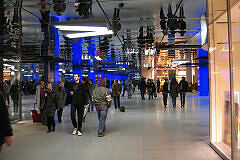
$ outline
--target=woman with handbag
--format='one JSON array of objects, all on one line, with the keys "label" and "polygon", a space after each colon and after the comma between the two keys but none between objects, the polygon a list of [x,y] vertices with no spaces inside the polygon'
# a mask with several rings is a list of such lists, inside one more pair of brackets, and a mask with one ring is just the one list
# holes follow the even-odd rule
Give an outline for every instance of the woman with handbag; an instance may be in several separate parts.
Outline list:
[{"label": "woman with handbag", "polygon": [[98,137],[103,137],[105,134],[106,127],[105,126],[105,122],[107,117],[108,109],[109,107],[110,109],[112,99],[111,98],[111,94],[108,88],[105,87],[105,81],[101,79],[102,80],[99,80],[98,88],[96,88],[93,92],[93,102],[96,108],[97,113],[99,122],[98,133]]}]

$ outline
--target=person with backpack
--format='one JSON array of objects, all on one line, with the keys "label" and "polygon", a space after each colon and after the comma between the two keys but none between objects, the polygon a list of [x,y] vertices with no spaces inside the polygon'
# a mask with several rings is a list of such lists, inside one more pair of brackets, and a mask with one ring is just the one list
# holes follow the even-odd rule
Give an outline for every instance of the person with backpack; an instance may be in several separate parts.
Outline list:
[{"label": "person with backpack", "polygon": [[107,117],[108,111],[108,109],[111,105],[111,100],[112,102],[111,95],[111,94],[108,88],[106,88],[105,81],[101,79],[99,82],[98,86],[93,92],[93,102],[96,108],[98,118],[99,122],[98,131],[98,137],[102,137],[105,136],[106,126],[105,127],[105,122]]},{"label": "person with backpack", "polygon": [[181,108],[184,108],[185,104],[185,99],[186,93],[188,89],[188,83],[185,79],[185,77],[182,77],[182,79],[179,84],[180,96],[181,104]]},{"label": "person with backpack", "polygon": [[176,108],[176,99],[178,96],[179,88],[178,81],[177,83],[176,78],[174,78],[171,80],[170,87],[170,95],[172,99],[172,102],[173,108]]}]

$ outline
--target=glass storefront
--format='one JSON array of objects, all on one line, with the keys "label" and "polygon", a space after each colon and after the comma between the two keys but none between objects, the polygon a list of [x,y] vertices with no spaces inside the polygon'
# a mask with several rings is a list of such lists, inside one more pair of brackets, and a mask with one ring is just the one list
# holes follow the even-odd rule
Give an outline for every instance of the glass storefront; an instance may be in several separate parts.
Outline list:
[{"label": "glass storefront", "polygon": [[240,75],[240,64],[239,62],[240,58],[239,54],[240,46],[240,0],[208,0],[208,9],[209,51],[210,82],[210,138],[211,146],[225,159],[231,159],[235,160],[240,159],[240,106],[239,102],[240,90],[240,85],[239,81]]}]

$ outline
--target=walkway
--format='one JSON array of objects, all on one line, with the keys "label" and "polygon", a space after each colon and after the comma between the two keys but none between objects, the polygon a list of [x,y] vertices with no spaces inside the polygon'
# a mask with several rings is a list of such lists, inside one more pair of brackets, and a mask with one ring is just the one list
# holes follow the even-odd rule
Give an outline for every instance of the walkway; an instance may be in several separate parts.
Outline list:
[{"label": "walkway", "polygon": [[46,128],[38,124],[33,124],[32,121],[27,120],[13,125],[14,129],[14,143],[10,148],[4,147],[2,155],[0,155],[0,160],[192,160],[220,160],[219,156],[209,147],[209,106],[208,97],[199,97],[195,95],[187,95],[187,101],[186,108],[182,109],[178,106],[175,110],[171,106],[163,109],[162,98],[160,95],[157,99],[151,101],[147,100],[141,102],[139,94],[129,100],[123,97],[122,102],[126,107],[126,112],[122,113],[114,109],[113,104],[110,110],[107,121],[107,135],[102,138],[97,137],[97,119],[95,111],[88,113],[86,121],[83,126],[83,136],[81,137],[71,135],[72,127],[69,114],[70,107],[67,107],[64,112],[63,124],[57,124],[56,133],[46,134]]}]

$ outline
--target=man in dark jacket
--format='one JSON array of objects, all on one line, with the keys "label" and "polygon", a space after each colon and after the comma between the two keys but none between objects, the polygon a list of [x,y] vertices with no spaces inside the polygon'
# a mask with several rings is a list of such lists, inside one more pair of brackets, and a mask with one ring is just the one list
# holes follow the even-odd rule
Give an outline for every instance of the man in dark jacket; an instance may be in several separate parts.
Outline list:
[{"label": "man in dark jacket", "polygon": [[[82,134],[81,127],[82,129],[82,123],[84,111],[84,106],[88,104],[87,100],[88,98],[87,91],[84,83],[80,83],[79,78],[80,80],[80,78],[79,74],[75,74],[74,77],[75,82],[73,85],[72,91],[70,92],[72,96],[71,114],[71,118],[73,126],[74,126],[73,132],[74,136],[76,134],[78,134],[78,136],[81,136]],[[76,119],[76,112],[77,110],[78,121],[77,123]]]},{"label": "man in dark jacket", "polygon": [[3,92],[1,89],[0,94],[0,152],[1,154],[2,147],[5,142],[9,147],[11,145],[13,141],[12,136],[13,136],[12,129],[11,124],[10,126],[10,121],[8,112],[5,101],[5,97]]},{"label": "man in dark jacket", "polygon": [[114,98],[114,101],[115,109],[118,109],[116,108],[120,109],[120,96],[122,89],[121,84],[118,83],[118,80],[114,80],[114,82],[112,86],[112,94]]},{"label": "man in dark jacket", "polygon": [[139,88],[140,88],[141,96],[142,100],[145,100],[145,97],[144,96],[146,92],[146,83],[144,77],[142,77],[140,81]]},{"label": "man in dark jacket", "polygon": [[188,89],[188,83],[185,79],[185,77],[182,77],[182,79],[179,84],[180,95],[181,103],[181,108],[184,108],[185,104],[185,99],[186,93]]}]

